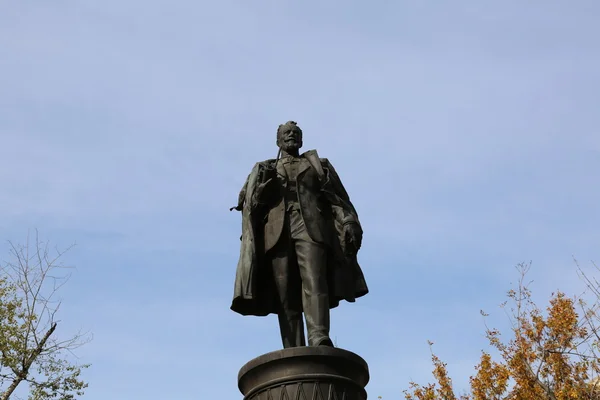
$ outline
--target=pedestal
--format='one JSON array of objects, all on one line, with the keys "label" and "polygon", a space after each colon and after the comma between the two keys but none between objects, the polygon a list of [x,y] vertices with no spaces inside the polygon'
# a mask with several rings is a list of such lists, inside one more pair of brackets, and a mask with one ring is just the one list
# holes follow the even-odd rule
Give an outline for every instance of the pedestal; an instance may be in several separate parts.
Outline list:
[{"label": "pedestal", "polygon": [[368,364],[359,356],[346,350],[322,346],[317,347],[298,347],[285,349],[265,354],[250,361],[242,367],[238,375],[238,387],[244,396],[244,400],[367,400],[367,394],[364,388],[369,380]]}]

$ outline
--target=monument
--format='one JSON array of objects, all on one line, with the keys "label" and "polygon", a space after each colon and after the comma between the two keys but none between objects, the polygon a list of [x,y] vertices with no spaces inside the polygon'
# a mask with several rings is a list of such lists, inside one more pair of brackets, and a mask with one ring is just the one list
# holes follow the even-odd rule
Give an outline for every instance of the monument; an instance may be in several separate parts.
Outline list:
[{"label": "monument", "polygon": [[[314,149],[300,154],[302,143],[302,131],[294,120],[278,126],[276,140],[279,151],[276,158],[256,163],[239,194],[237,206],[230,208],[242,212],[242,230],[240,256],[236,272],[232,310],[243,315],[263,316],[277,314],[283,349],[260,356],[246,364],[240,371],[237,384],[247,400],[278,399],[323,400],[336,399],[343,400],[366,399],[365,387],[369,378],[367,363],[355,353],[335,348],[330,336],[330,309],[336,307],[343,300],[351,302],[369,292],[357,258],[363,233],[357,213],[336,171],[328,160],[320,157]],[[308,345],[305,338],[303,315],[306,322]]]}]

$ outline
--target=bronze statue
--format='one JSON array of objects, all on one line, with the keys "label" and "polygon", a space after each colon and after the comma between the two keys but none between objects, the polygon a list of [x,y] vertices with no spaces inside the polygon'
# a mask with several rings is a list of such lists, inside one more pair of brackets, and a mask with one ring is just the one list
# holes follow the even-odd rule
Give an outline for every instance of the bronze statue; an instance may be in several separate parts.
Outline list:
[{"label": "bronze statue", "polygon": [[329,312],[343,300],[351,302],[369,292],[357,259],[357,253],[361,246],[363,232],[355,208],[331,163],[326,158],[320,158],[315,150],[299,154],[302,143],[302,132],[295,122],[289,121],[277,129],[278,158],[256,163],[238,196],[238,205],[231,208],[242,212],[242,230],[240,255],[236,275],[232,310],[243,315],[265,316],[271,313],[277,313],[284,348],[305,346],[302,311],[305,315],[309,346],[334,346],[329,336],[330,325]]}]

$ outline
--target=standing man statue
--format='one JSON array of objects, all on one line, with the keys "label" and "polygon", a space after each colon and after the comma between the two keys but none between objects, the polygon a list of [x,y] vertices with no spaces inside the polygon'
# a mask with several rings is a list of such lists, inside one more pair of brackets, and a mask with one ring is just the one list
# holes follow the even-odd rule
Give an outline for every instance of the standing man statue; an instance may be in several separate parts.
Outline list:
[{"label": "standing man statue", "polygon": [[278,158],[256,163],[239,194],[238,206],[231,208],[242,212],[242,231],[240,256],[237,267],[232,310],[243,315],[265,316],[271,313],[277,313],[284,348],[306,346],[305,340],[302,311],[306,320],[309,346],[334,346],[330,338],[330,308],[336,307],[342,299],[351,302],[368,292],[365,280],[357,261],[357,253],[360,248],[363,232],[356,212],[343,185],[328,159],[320,158],[315,150],[299,153],[302,143],[302,132],[295,122],[289,121],[277,129]]}]

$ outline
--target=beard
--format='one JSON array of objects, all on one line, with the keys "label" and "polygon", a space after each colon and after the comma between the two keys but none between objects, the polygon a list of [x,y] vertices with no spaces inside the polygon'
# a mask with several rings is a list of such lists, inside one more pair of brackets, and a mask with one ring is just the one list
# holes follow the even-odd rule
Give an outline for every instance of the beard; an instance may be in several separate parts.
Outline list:
[{"label": "beard", "polygon": [[295,142],[285,142],[285,141],[279,144],[281,145],[279,146],[281,150],[287,152],[285,153],[290,153],[296,152],[302,147],[302,143],[301,141]]}]

